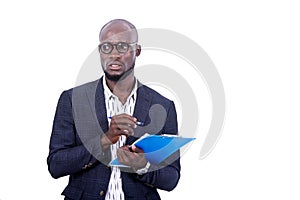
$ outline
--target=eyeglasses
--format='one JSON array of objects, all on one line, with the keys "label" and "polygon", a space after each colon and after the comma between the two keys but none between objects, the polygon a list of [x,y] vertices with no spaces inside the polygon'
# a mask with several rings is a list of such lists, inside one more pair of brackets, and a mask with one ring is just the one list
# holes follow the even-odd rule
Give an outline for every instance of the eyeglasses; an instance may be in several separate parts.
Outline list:
[{"label": "eyeglasses", "polygon": [[130,49],[128,48],[137,44],[137,42],[132,43],[120,42],[119,42],[115,44],[109,42],[105,42],[103,43],[98,45],[98,49],[100,53],[101,52],[105,54],[110,54],[114,48],[115,47],[118,52],[121,53],[125,53]]}]

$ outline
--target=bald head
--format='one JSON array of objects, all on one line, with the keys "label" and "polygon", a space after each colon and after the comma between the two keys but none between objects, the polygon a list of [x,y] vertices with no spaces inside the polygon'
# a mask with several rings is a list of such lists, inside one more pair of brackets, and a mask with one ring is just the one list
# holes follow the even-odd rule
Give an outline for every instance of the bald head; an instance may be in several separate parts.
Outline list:
[{"label": "bald head", "polygon": [[110,41],[111,42],[123,40],[125,42],[131,43],[139,41],[138,40],[138,34],[136,29],[134,25],[131,23],[123,19],[115,19],[108,22],[108,23],[103,26],[100,32],[99,37],[100,42],[106,41]]}]

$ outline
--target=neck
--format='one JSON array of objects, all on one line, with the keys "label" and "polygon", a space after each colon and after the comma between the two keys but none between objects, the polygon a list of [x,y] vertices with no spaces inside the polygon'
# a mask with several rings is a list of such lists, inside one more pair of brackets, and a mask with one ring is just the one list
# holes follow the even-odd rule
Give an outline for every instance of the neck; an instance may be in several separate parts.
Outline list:
[{"label": "neck", "polygon": [[108,87],[112,92],[114,94],[122,101],[125,99],[125,101],[131,92],[134,86],[135,82],[135,78],[133,73],[131,73],[125,78],[121,80],[117,81],[112,81],[108,79],[105,76],[106,83]]}]

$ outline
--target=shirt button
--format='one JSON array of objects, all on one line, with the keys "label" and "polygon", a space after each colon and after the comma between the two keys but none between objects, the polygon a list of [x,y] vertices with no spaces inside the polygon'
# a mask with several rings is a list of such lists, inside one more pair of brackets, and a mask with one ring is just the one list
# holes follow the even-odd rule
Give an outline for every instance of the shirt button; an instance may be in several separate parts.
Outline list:
[{"label": "shirt button", "polygon": [[101,191],[100,192],[100,196],[103,196],[105,192],[103,190]]}]

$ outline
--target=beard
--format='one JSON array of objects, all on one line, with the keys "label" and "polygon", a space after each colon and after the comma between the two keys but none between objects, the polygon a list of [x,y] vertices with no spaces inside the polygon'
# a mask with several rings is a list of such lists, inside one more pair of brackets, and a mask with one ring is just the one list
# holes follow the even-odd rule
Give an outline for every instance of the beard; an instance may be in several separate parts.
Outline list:
[{"label": "beard", "polygon": [[109,80],[114,82],[118,82],[117,81],[125,79],[133,70],[134,69],[134,65],[127,70],[121,74],[119,75],[110,75],[105,69],[104,71],[105,77]]}]

